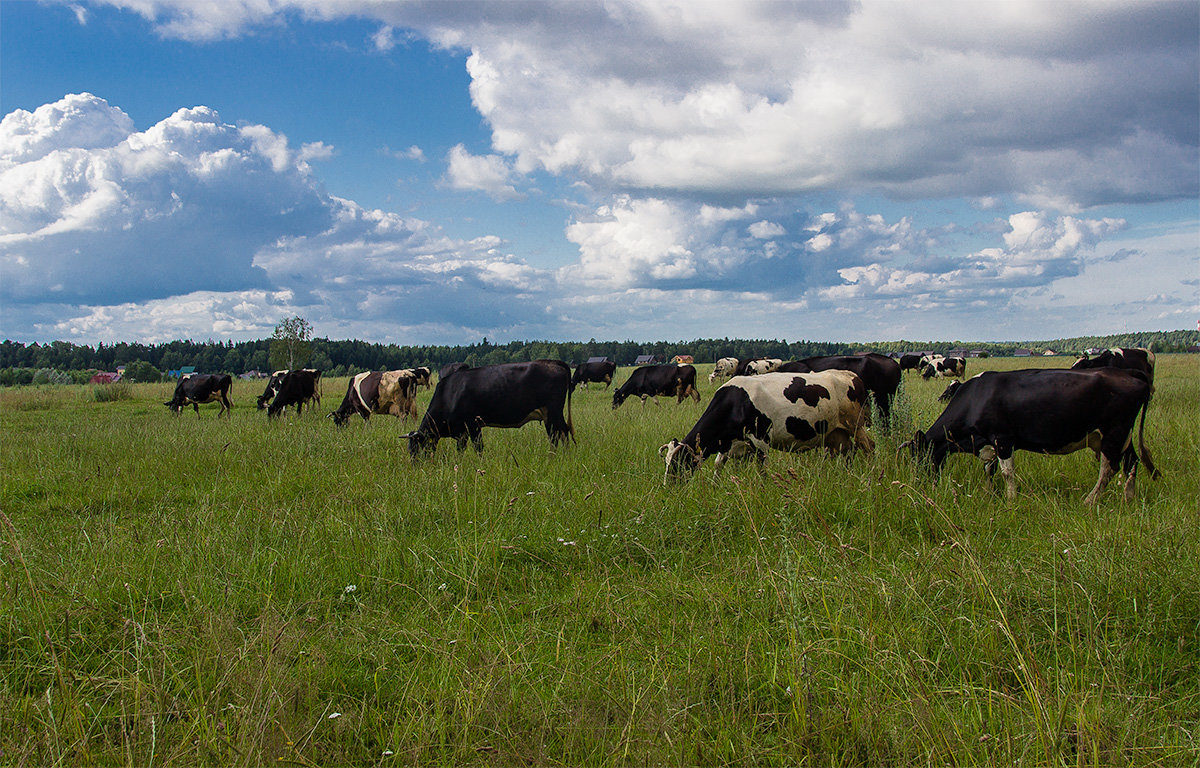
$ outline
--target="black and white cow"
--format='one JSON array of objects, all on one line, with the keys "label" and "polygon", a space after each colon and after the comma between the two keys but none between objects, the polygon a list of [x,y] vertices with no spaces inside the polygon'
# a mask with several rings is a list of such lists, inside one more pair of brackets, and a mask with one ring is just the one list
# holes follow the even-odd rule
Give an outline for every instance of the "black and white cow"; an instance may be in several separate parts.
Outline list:
[{"label": "black and white cow", "polygon": [[900,385],[901,371],[898,363],[889,357],[875,353],[869,353],[864,355],[818,356],[785,363],[778,369],[783,372],[816,372],[828,370],[848,370],[859,376],[872,396],[884,420],[883,428],[887,428],[890,421],[892,401]]},{"label": "black and white cow", "polygon": [[614,393],[611,407],[616,410],[628,397],[640,397],[644,405],[648,397],[654,397],[656,405],[658,396],[676,396],[677,404],[687,397],[692,397],[697,403],[701,399],[695,385],[696,377],[695,367],[689,364],[663,364],[642,366],[636,369],[630,376]]},{"label": "black and white cow", "polygon": [[[262,410],[273,403],[279,394],[283,380],[288,373],[295,372],[309,374],[305,376],[297,377],[298,383],[310,378],[314,381],[311,391],[302,403],[288,403],[288,405],[297,405],[299,410],[303,404],[312,401],[319,407],[321,394],[319,385],[320,381],[321,371],[314,369],[297,369],[296,371],[280,370],[274,372],[271,376],[262,395],[257,398],[257,409]],[[300,389],[306,389],[305,385],[299,383]]]},{"label": "black and white cow", "polygon": [[734,374],[736,376],[759,375],[777,370],[783,362],[781,359],[760,357],[761,358],[754,358],[740,359],[737,364]]},{"label": "black and white cow", "polygon": [[441,438],[455,439],[460,452],[470,439],[478,452],[483,450],[482,427],[517,428],[531,421],[543,421],[551,443],[556,445],[574,438],[570,407],[572,387],[570,366],[560,360],[537,360],[461,369],[438,381],[431,402],[417,430],[402,436],[409,440],[410,453],[415,458],[426,452],[432,454]]},{"label": "black and white cow", "polygon": [[1075,371],[1055,369],[1031,369],[1002,372],[984,372],[962,383],[939,418],[926,432],[918,431],[913,440],[900,447],[909,447],[919,458],[931,460],[935,478],[949,453],[972,453],[983,459],[988,477],[993,478],[997,464],[1005,480],[1007,496],[1015,499],[1016,487],[1013,454],[1016,449],[1048,454],[1065,454],[1090,447],[1101,463],[1097,483],[1084,501],[1093,505],[1118,469],[1126,471],[1125,497],[1132,500],[1139,454],[1133,450],[1132,431],[1140,410],[1141,422],[1138,433],[1138,452],[1152,477],[1159,477],[1143,438],[1146,409],[1150,398],[1150,384],[1142,373],[1110,369]]},{"label": "black and white cow", "polygon": [[582,384],[586,387],[590,382],[603,383],[608,388],[613,380],[617,366],[615,362],[609,361],[581,362],[576,368],[571,381],[573,387]]},{"label": "black and white cow", "polygon": [[426,389],[430,389],[432,385],[432,372],[428,367],[423,366],[410,369],[416,379],[418,385]]},{"label": "black and white cow", "polygon": [[713,383],[718,379],[729,378],[735,375],[738,365],[738,359],[733,357],[719,358],[715,363],[714,369],[710,374],[708,378],[709,384]]},{"label": "black and white cow", "polygon": [[1142,372],[1147,378],[1153,391],[1154,378],[1155,354],[1150,350],[1143,348],[1110,348],[1093,357],[1089,357],[1086,353],[1077,359],[1071,367],[1072,370],[1094,369],[1108,367],[1129,370],[1136,370]]},{"label": "black and white cow", "polygon": [[901,371],[915,370],[919,370],[922,364],[923,356],[915,353],[906,353],[901,355],[898,362]]},{"label": "black and white cow", "polygon": [[372,414],[389,414],[399,418],[416,417],[415,398],[417,379],[410,369],[391,371],[376,371],[357,374],[351,378],[345,397],[337,410],[330,413],[328,417],[333,419],[336,426],[342,427],[350,416],[357,414],[366,422]]},{"label": "black and white cow", "polygon": [[922,369],[922,378],[926,380],[937,377],[952,377],[961,378],[965,376],[966,359],[960,357],[935,357],[927,360]]},{"label": "black and white cow", "polygon": [[276,417],[289,406],[295,405],[297,414],[302,414],[304,404],[313,401],[318,408],[320,404],[320,383],[321,371],[314,369],[300,369],[276,373],[263,396],[259,397],[259,409],[261,410],[267,400],[271,401],[267,412],[268,418]]},{"label": "black and white cow", "polygon": [[708,456],[716,455],[714,466],[718,470],[726,460],[753,452],[762,463],[768,447],[795,452],[824,447],[832,454],[848,453],[857,448],[870,453],[875,445],[866,430],[868,413],[866,386],[856,374],[841,369],[815,373],[771,373],[750,377],[735,377],[717,390],[704,413],[682,441],[673,440],[659,449],[666,462],[664,484],[690,476]]},{"label": "black and white cow", "polygon": [[198,405],[216,402],[221,406],[217,416],[225,415],[229,417],[232,407],[229,395],[232,385],[232,377],[227,374],[187,374],[180,379],[174,391],[172,399],[164,404],[179,416],[186,405],[191,405],[199,417]]}]

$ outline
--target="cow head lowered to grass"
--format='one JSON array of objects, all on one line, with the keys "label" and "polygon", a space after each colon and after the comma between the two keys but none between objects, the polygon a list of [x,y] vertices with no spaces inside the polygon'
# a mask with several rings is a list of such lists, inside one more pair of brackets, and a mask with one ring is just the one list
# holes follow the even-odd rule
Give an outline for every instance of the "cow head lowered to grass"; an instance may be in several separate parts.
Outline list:
[{"label": "cow head lowered to grass", "polygon": [[539,360],[530,362],[509,363],[457,370],[438,382],[427,410],[417,430],[401,436],[408,439],[412,457],[434,453],[441,438],[455,439],[461,452],[469,439],[478,451],[483,450],[482,427],[517,428],[531,421],[544,421],[550,443],[557,445],[573,438],[574,434],[570,413],[571,369],[566,363],[556,360]]},{"label": "cow head lowered to grass", "polygon": [[[1133,499],[1139,457],[1154,478],[1160,476],[1144,443],[1143,431],[1152,388],[1142,372],[1109,368],[1085,371],[1038,369],[982,373],[962,383],[939,418],[925,431],[917,431],[912,440],[899,446],[932,465],[935,480],[949,453],[971,453],[983,460],[989,481],[999,466],[1010,500],[1017,495],[1013,451],[1022,450],[1048,454],[1065,454],[1089,447],[1100,462],[1099,478],[1084,502],[1093,505],[1118,469],[1126,471],[1125,498]],[[1140,411],[1137,452],[1133,449],[1132,431]]]},{"label": "cow head lowered to grass", "polygon": [[673,440],[661,447],[660,452],[666,463],[664,483],[683,480],[691,476],[706,458],[716,454],[715,468],[719,469],[726,460],[752,453],[763,462],[768,448],[796,451],[825,447],[831,454],[850,454],[857,448],[869,453],[875,446],[866,429],[869,415],[866,387],[857,375],[849,371],[831,370],[817,373],[771,373],[733,378],[717,390],[705,411],[690,432],[682,440]]}]

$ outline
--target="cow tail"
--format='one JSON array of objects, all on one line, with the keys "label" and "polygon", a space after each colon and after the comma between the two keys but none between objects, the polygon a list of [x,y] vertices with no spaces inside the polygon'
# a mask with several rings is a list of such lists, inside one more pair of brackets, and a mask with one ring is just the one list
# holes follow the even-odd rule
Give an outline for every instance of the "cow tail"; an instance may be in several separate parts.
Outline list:
[{"label": "cow tail", "polygon": [[1143,463],[1151,474],[1152,479],[1159,479],[1162,474],[1154,465],[1151,455],[1144,442],[1144,426],[1146,416],[1150,402],[1150,396],[1148,395],[1142,406],[1138,437],[1140,458]]}]

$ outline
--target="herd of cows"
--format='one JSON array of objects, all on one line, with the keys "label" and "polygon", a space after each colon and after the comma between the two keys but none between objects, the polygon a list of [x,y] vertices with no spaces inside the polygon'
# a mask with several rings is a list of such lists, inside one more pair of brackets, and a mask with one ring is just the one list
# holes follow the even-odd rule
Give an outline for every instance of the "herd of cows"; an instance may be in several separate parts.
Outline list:
[{"label": "herd of cows", "polygon": [[[727,460],[749,454],[764,462],[768,449],[800,451],[824,447],[831,455],[872,451],[870,399],[888,428],[892,403],[905,370],[916,370],[925,378],[954,377],[941,398],[948,404],[933,425],[900,446],[931,466],[935,479],[948,454],[969,452],[983,460],[989,481],[999,467],[1009,499],[1016,496],[1013,451],[1020,450],[1059,455],[1090,447],[1100,462],[1099,478],[1085,501],[1093,504],[1117,471],[1125,472],[1125,497],[1132,500],[1139,460],[1155,478],[1159,474],[1144,443],[1145,418],[1153,389],[1155,354],[1143,348],[1119,348],[1079,358],[1070,369],[1033,369],[982,373],[965,380],[965,359],[906,355],[897,360],[878,354],[814,357],[789,362],[767,358],[717,360],[709,381],[728,379],[716,391],[690,433],[659,448],[666,465],[665,483],[688,478],[710,456],[718,469]],[[440,369],[430,404],[416,429],[403,435],[414,458],[433,453],[442,438],[454,439],[460,451],[470,442],[481,452],[483,427],[513,428],[541,420],[553,445],[574,441],[570,396],[578,385],[613,383],[617,365],[607,361],[582,363],[574,370],[558,359],[476,367],[456,362]],[[431,370],[422,368],[361,373],[352,377],[341,405],[328,416],[340,427],[355,413],[367,421],[373,413],[416,419],[416,389],[433,385]],[[639,366],[612,394],[613,410],[630,398],[672,397],[700,401],[694,365],[672,364]],[[293,405],[299,414],[308,402],[320,406],[320,370],[302,369],[274,372],[257,404],[271,419]],[[218,402],[221,415],[230,413],[230,375],[193,374],[180,379],[168,407],[178,414],[188,405]],[[1132,434],[1140,413],[1136,451]]]}]

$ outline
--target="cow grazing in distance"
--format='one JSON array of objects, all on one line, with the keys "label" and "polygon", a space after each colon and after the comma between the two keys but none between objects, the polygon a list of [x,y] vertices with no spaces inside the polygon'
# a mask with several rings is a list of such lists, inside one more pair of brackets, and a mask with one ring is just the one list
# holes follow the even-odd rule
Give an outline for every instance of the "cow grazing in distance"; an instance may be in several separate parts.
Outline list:
[{"label": "cow grazing in distance", "polygon": [[411,371],[406,370],[364,372],[351,377],[346,394],[339,408],[329,414],[336,426],[341,427],[351,415],[358,414],[366,422],[372,414],[390,414],[399,418],[416,417],[415,396],[417,380]]},{"label": "cow grazing in distance", "polygon": [[453,362],[445,365],[440,368],[438,374],[439,382],[452,374],[460,370],[471,369],[470,365],[464,362]]},{"label": "cow grazing in distance", "polygon": [[582,383],[585,389],[590,382],[603,383],[606,389],[611,385],[617,366],[615,362],[607,361],[581,362],[576,368],[571,380],[573,387]]},{"label": "cow grazing in distance", "polygon": [[414,376],[418,385],[426,389],[430,389],[432,385],[431,377],[432,373],[428,367],[422,366],[410,369]]},{"label": "cow grazing in distance", "polygon": [[862,380],[854,373],[842,369],[814,373],[770,373],[752,377],[735,377],[718,389],[701,417],[682,441],[673,440],[659,449],[666,462],[664,483],[684,479],[694,473],[704,459],[716,454],[715,469],[719,470],[726,460],[754,452],[760,462],[765,461],[768,448],[796,451],[825,447],[830,454],[849,453],[857,448],[869,453],[875,446],[866,430],[868,413],[868,392]]},{"label": "cow grazing in distance", "polygon": [[701,399],[695,385],[696,371],[693,365],[662,364],[642,366],[636,369],[624,383],[613,393],[612,408],[617,409],[628,397],[640,397],[644,405],[648,397],[654,397],[656,405],[658,396],[676,396],[677,404],[687,397],[692,397],[697,403]]},{"label": "cow grazing in distance", "polygon": [[902,372],[910,370],[919,370],[922,362],[923,356],[915,353],[907,353],[900,356],[898,363]]},{"label": "cow grazing in distance", "polygon": [[[1126,474],[1125,498],[1133,499],[1138,456],[1154,477],[1160,476],[1143,441],[1145,417],[1150,397],[1150,385],[1143,373],[1108,369],[1088,371],[1037,369],[982,373],[962,383],[939,418],[926,432],[917,431],[913,439],[900,447],[909,447],[919,458],[931,461],[935,479],[949,453],[972,453],[982,458],[990,481],[998,464],[1004,478],[1008,499],[1016,498],[1016,487],[1013,454],[1017,449],[1049,454],[1067,454],[1086,447],[1094,452],[1100,463],[1099,480],[1083,501],[1093,505],[1114,474],[1122,467]],[[1133,450],[1132,431],[1139,412],[1138,451]]]},{"label": "cow grazing in distance", "polygon": [[189,374],[182,377],[177,384],[171,400],[165,403],[176,415],[180,415],[184,407],[191,405],[199,417],[198,405],[214,402],[219,403],[218,419],[221,415],[229,416],[233,407],[229,395],[232,385],[232,377],[227,374]]},{"label": "cow grazing in distance", "polygon": [[1110,367],[1119,369],[1140,371],[1145,375],[1153,390],[1154,379],[1155,353],[1145,348],[1110,348],[1093,357],[1089,357],[1086,353],[1077,359],[1071,367],[1072,370],[1083,370]]},{"label": "cow grazing in distance", "polygon": [[922,370],[922,378],[926,380],[936,377],[952,377],[961,378],[965,376],[966,359],[960,357],[939,357],[928,361]]},{"label": "cow grazing in distance", "polygon": [[777,370],[783,362],[781,359],[760,357],[760,358],[739,359],[733,375],[738,376],[759,375]]},{"label": "cow grazing in distance", "polygon": [[875,353],[870,353],[863,355],[831,356],[817,356],[785,363],[778,369],[783,372],[816,372],[828,370],[846,370],[857,374],[871,394],[884,421],[883,428],[887,429],[890,422],[892,401],[900,385],[901,371],[898,363],[889,357]]},{"label": "cow grazing in distance", "polygon": [[710,384],[721,378],[729,378],[735,375],[739,362],[737,358],[731,357],[719,358],[715,363],[714,369],[709,375],[708,380]]},{"label": "cow grazing in distance", "polygon": [[[290,405],[296,406],[297,415],[301,415],[305,403],[312,401],[319,407],[320,396],[319,389],[321,371],[313,369],[301,369],[283,372],[277,383],[272,379],[275,386],[274,391],[269,384],[267,389],[271,394],[272,401],[267,411],[268,418],[274,418]],[[259,398],[259,410],[262,406],[267,393]]]},{"label": "cow grazing in distance", "polygon": [[[271,375],[262,395],[257,397],[257,409],[262,410],[273,403],[280,391],[280,387],[284,377],[291,371],[285,370],[278,370]],[[306,373],[315,381],[311,392],[303,402],[307,403],[311,400],[318,408],[320,404],[320,377],[322,372],[315,369],[296,369]],[[298,410],[302,407],[302,403],[288,403],[297,405]]]},{"label": "cow grazing in distance", "polygon": [[438,381],[432,400],[417,430],[402,436],[409,440],[409,451],[415,459],[425,452],[432,454],[441,438],[455,439],[459,450],[464,450],[469,438],[478,452],[483,450],[482,427],[517,428],[531,421],[543,421],[551,443],[557,445],[574,438],[570,407],[572,387],[570,366],[560,360],[539,360],[528,362],[509,363],[462,369]]}]

